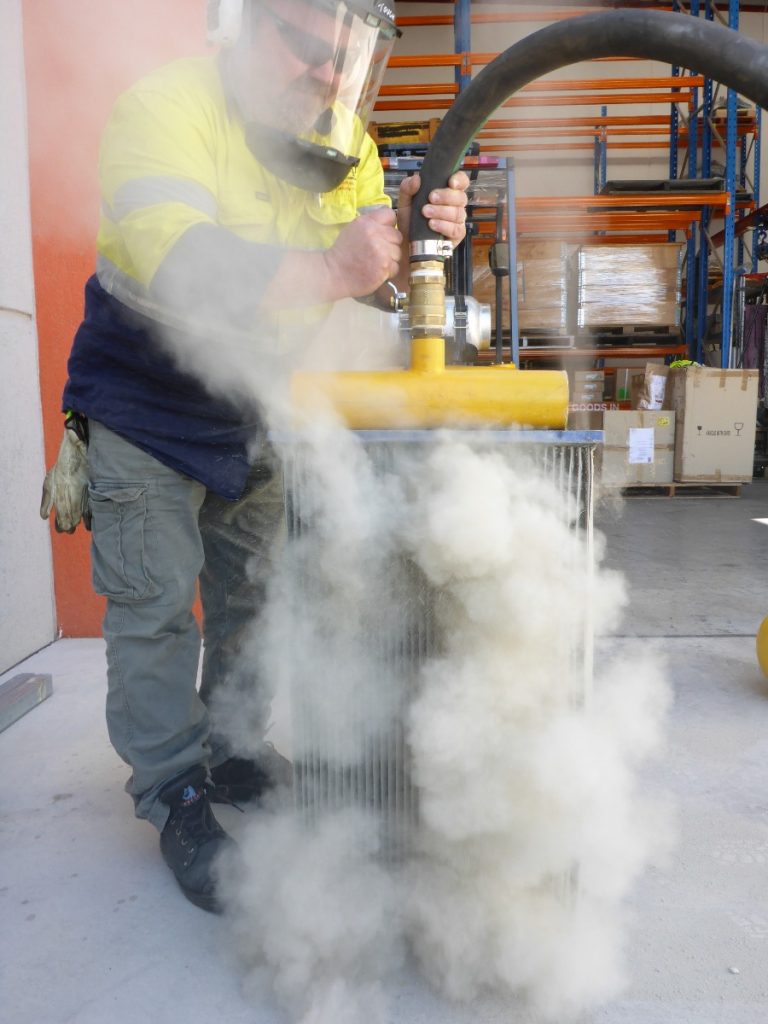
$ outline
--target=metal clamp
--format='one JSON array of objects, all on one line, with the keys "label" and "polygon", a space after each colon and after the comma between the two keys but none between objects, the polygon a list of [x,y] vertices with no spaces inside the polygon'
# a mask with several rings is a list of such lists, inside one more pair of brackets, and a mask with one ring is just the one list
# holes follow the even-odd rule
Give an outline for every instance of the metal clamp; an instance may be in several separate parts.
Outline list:
[{"label": "metal clamp", "polygon": [[410,243],[409,251],[411,257],[435,259],[447,259],[451,257],[453,253],[453,244],[447,239],[429,239],[422,241],[414,241]]}]

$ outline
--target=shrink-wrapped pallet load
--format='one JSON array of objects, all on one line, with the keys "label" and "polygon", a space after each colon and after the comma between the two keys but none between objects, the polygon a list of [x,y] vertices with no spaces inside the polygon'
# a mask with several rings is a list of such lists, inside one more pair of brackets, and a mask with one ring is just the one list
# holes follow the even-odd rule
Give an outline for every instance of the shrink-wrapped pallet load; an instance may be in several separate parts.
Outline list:
[{"label": "shrink-wrapped pallet load", "polygon": [[643,329],[664,330],[671,334],[679,333],[683,246],[677,243],[581,245],[575,254],[577,289],[576,321],[578,330],[587,333],[622,330],[642,333]]},{"label": "shrink-wrapped pallet load", "polygon": [[518,245],[517,289],[520,332],[568,334],[568,246],[558,241],[521,240]]},{"label": "shrink-wrapped pallet load", "polygon": [[[529,334],[560,335],[569,334],[568,298],[569,250],[565,243],[546,240],[520,239],[517,245],[517,266],[516,270],[519,329],[521,335]],[[473,294],[478,301],[492,304],[494,319],[496,296],[495,278],[489,268],[480,266],[474,271]],[[508,279],[503,278],[503,291],[504,327],[508,330],[510,321]]]}]

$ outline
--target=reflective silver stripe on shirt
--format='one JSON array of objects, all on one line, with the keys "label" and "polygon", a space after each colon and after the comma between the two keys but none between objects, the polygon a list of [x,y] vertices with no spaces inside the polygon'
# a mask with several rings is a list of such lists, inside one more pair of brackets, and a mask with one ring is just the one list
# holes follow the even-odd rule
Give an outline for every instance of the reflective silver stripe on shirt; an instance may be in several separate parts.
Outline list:
[{"label": "reflective silver stripe on shirt", "polygon": [[[115,263],[98,253],[96,263],[96,275],[101,286],[104,290],[125,305],[159,324],[185,331],[194,333],[199,329],[203,330],[206,326],[188,319],[182,314],[172,310],[154,297],[148,288],[124,272]],[[223,329],[221,324],[216,324],[219,330]]]},{"label": "reflective silver stripe on shirt", "polygon": [[122,271],[111,260],[98,253],[96,263],[96,274],[100,284],[105,291],[131,308],[151,315],[150,309],[154,304],[150,301],[148,289]]},{"label": "reflective silver stripe on shirt", "polygon": [[187,179],[159,176],[149,176],[131,180],[120,187],[115,194],[111,207],[104,202],[102,208],[110,220],[117,221],[137,210],[164,203],[181,203],[198,211],[215,220],[217,213],[217,201],[208,189],[198,183]]}]

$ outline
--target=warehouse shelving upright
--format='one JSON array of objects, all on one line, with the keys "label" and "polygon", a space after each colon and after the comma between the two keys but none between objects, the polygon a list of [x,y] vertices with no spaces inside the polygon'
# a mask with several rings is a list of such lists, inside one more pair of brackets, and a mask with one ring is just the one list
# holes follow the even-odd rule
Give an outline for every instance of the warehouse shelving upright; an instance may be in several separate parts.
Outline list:
[{"label": "warehouse shelving upright", "polygon": [[[733,287],[735,278],[734,249],[738,211],[737,185],[746,186],[746,132],[739,137],[738,95],[733,89],[727,89],[724,148],[725,166],[725,187],[732,200],[724,214],[722,231],[713,238],[709,233],[710,215],[703,217],[698,253],[696,360],[702,361],[708,311],[710,258],[715,248],[713,242],[722,242],[721,366],[729,367],[731,351]],[[705,83],[701,113],[701,177],[706,178],[712,174],[713,139],[717,131],[713,114],[713,84],[710,78]],[[753,206],[759,206],[760,156],[758,110],[755,114],[753,133],[754,162],[753,185]],[[727,26],[734,31],[739,29],[739,0],[728,0]],[[697,154],[695,144],[700,134],[689,131],[689,159],[695,172]],[[704,14],[707,20],[714,21],[718,12],[714,0],[704,0]],[[691,15],[701,16],[701,0],[690,0]],[[738,264],[743,263],[743,237],[738,235]],[[757,249],[753,243],[752,270],[757,271]],[[737,183],[737,152],[740,158],[739,179]],[[671,150],[675,148],[674,134],[671,141]]]},{"label": "warehouse shelving upright", "polygon": [[[689,280],[686,307],[686,334],[692,356],[702,362],[710,293],[710,269],[714,255],[722,270],[721,322],[722,326],[721,360],[723,366],[729,366],[732,326],[732,303],[736,272],[744,272],[744,231],[751,228],[750,211],[759,205],[760,165],[760,111],[746,112],[739,111],[737,93],[728,89],[725,119],[716,117],[713,108],[713,81],[708,78],[701,78],[674,66],[671,73],[691,88],[687,125],[681,130],[678,102],[671,106],[669,141],[669,178],[679,178],[679,155],[684,142],[687,153],[686,178],[691,179],[709,179],[712,173],[713,147],[720,143],[725,163],[725,189],[731,199],[723,214],[723,227],[716,235],[710,235],[710,226],[717,209],[707,206],[702,210],[701,225],[692,225],[687,244],[687,267],[696,267],[695,277]],[[672,8],[698,18],[703,13],[707,20],[714,21],[718,12],[715,4],[709,0],[690,0],[686,8],[676,0]],[[719,18],[736,32],[739,27],[739,0],[729,0],[728,16]],[[602,138],[596,146],[596,167],[599,160],[604,168],[607,157],[607,141]],[[750,268],[754,274],[758,268],[758,246],[753,242],[750,254]],[[744,199],[749,184],[747,173],[750,150],[752,159],[751,199]],[[703,90],[701,106],[698,99],[699,87]],[[717,248],[723,248],[722,258],[717,256]],[[695,279],[695,293],[689,287]]]},{"label": "warehouse shelving upright", "polygon": [[[687,145],[687,177],[704,179],[711,176],[713,140],[718,132],[712,115],[713,81],[673,67],[670,77],[650,79],[583,80],[571,83],[535,82],[503,106],[510,107],[553,105],[556,101],[572,105],[602,101],[600,117],[540,118],[538,132],[522,122],[501,118],[491,119],[479,134],[485,152],[497,153],[503,162],[538,135],[538,148],[593,148],[595,155],[595,183],[599,186],[606,182],[608,150],[669,147],[670,179],[679,175],[678,152],[681,142]],[[670,202],[665,213],[651,212],[651,204],[639,197],[635,219],[624,209],[607,216],[605,210],[595,205],[588,219],[582,211],[586,231],[610,231],[612,240],[638,240],[683,231],[687,240],[688,263],[685,337],[689,354],[701,358],[708,307],[711,220],[715,214],[723,215],[723,231],[714,238],[723,245],[722,362],[727,366],[730,344],[730,315],[734,274],[734,242],[738,247],[741,262],[742,237],[737,228],[737,186],[746,184],[746,130],[739,129],[737,96],[729,89],[725,126],[726,194],[697,196],[698,208],[681,204],[683,216],[676,220],[671,215],[674,203]],[[567,0],[558,4],[559,10],[544,10],[549,4],[539,4],[535,12],[513,11],[508,2],[458,0],[452,5],[438,2],[441,7],[451,6],[451,14],[407,15],[398,18],[402,26],[453,26],[454,52],[392,59],[391,67],[452,67],[454,82],[384,87],[377,109],[385,111],[445,110],[471,79],[473,69],[489,62],[496,54],[472,53],[472,23],[558,19],[576,12]],[[669,104],[670,115],[626,116],[609,113],[609,108],[637,100],[636,88],[646,89],[643,100]],[[689,0],[685,9],[679,0],[669,3],[638,0],[634,7],[683,10],[691,16],[713,19],[720,16],[712,0]],[[759,111],[752,132],[754,155],[753,189],[756,198],[759,181]],[[530,224],[531,205],[524,199],[517,199],[518,230]],[[729,0],[727,24],[737,31],[739,10],[738,0]],[[679,126],[678,103],[688,103],[687,125]],[[594,1],[579,6],[610,7],[614,4]],[[516,295],[510,278],[510,305],[514,311]],[[753,243],[751,259],[755,270],[757,249]],[[564,224],[562,208],[558,217],[561,228]],[[574,134],[584,139],[574,143]],[[742,10],[756,6],[741,4]],[[572,91],[566,100],[564,90]]]}]

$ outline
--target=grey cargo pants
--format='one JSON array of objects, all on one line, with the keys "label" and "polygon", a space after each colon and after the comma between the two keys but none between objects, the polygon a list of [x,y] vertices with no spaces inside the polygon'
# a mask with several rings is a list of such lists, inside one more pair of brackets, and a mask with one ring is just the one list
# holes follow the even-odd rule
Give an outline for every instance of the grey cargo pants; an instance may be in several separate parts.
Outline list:
[{"label": "grey cargo pants", "polygon": [[[248,693],[249,718],[264,730],[272,697],[268,681],[256,678],[256,669],[239,658],[244,636],[263,606],[267,581],[282,538],[283,502],[281,471],[271,456],[253,468],[243,497],[232,503],[207,490],[203,484],[177,473],[100,424],[90,420],[89,468],[92,515],[92,566],[94,589],[108,600],[102,627],[107,647],[107,724],[112,745],[134,772],[126,788],[133,797],[137,817],[147,818],[161,831],[169,811],[157,796],[162,785],[194,764],[217,765],[229,755],[224,737],[212,735],[207,704],[216,688],[228,684]],[[200,691],[196,686],[200,651],[200,633],[193,611],[198,579],[203,610],[204,657]]]}]

